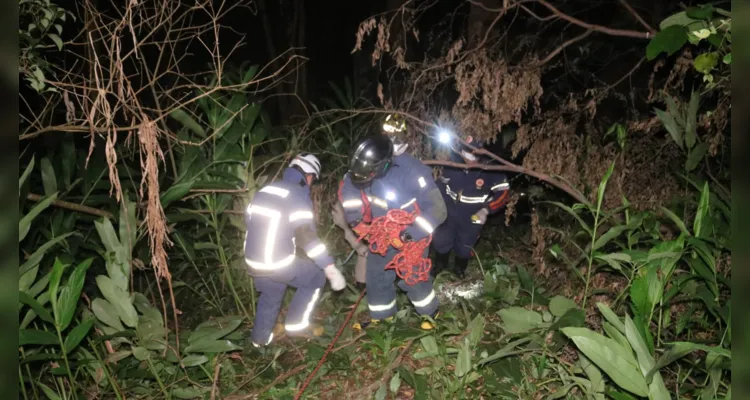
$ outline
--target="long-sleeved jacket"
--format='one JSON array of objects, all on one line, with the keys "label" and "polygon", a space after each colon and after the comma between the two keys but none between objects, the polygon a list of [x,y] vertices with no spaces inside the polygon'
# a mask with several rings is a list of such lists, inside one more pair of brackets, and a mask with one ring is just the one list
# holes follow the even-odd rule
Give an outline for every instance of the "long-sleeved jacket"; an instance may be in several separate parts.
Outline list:
[{"label": "long-sleeved jacket", "polygon": [[347,173],[340,184],[339,199],[343,206],[347,223],[354,226],[364,219],[365,205],[363,198],[369,202],[372,217],[376,218],[385,215],[390,209],[402,209],[406,211],[414,211],[415,203],[418,205],[420,212],[414,223],[406,229],[406,233],[410,235],[413,240],[417,241],[430,235],[447,217],[445,205],[438,188],[433,180],[430,168],[425,165],[408,153],[404,153],[394,157],[392,166],[383,177],[374,179],[366,189],[361,190],[353,185]]},{"label": "long-sleeved jacket", "polygon": [[295,169],[287,168],[284,172],[282,180],[265,186],[256,193],[245,214],[245,221],[247,230],[244,247],[245,260],[249,267],[257,271],[272,271],[282,269],[292,264],[295,260],[297,247],[301,248],[319,267],[323,268],[334,263],[325,246],[317,237],[309,186],[304,183],[304,175]]},{"label": "long-sleeved jacket", "polygon": [[450,215],[463,216],[469,217],[483,208],[487,208],[490,214],[496,213],[508,202],[510,186],[505,173],[478,169],[464,169],[444,167],[441,176],[436,180],[446,204]]}]

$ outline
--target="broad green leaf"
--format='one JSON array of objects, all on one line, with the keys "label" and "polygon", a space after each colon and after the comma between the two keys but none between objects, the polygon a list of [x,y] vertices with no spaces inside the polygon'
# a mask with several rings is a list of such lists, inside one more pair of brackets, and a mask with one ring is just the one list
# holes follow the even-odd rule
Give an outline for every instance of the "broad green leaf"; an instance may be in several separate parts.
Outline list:
[{"label": "broad green leaf", "polygon": [[206,138],[206,134],[204,129],[194,118],[181,108],[178,108],[169,113],[169,117],[181,123],[183,126],[202,138]]},{"label": "broad green leaf", "polygon": [[63,42],[62,40],[57,34],[53,33],[49,33],[47,36],[54,42],[58,49],[59,50],[61,51],[63,46]]},{"label": "broad green leaf", "polygon": [[709,147],[708,143],[702,142],[696,145],[689,153],[685,164],[685,168],[688,172],[692,172],[703,159],[707,152]]},{"label": "broad green leaf", "polygon": [[675,342],[670,344],[670,346],[655,363],[646,375],[646,380],[650,383],[654,374],[662,368],[680,359],[693,351],[700,350],[721,355],[731,359],[731,353],[725,349],[717,347],[712,347],[689,342]]},{"label": "broad green leaf", "polygon": [[613,239],[619,236],[623,232],[630,228],[626,225],[616,225],[600,236],[596,240],[593,246],[593,250],[597,250],[608,243]]},{"label": "broad green leaf", "polygon": [[115,308],[120,318],[125,324],[127,326],[133,328],[137,326],[138,322],[138,316],[130,298],[127,293],[113,283],[113,282],[109,277],[102,275],[96,277],[97,285],[104,296]]},{"label": "broad green leaf", "polygon": [[24,273],[19,275],[19,281],[18,288],[21,293],[27,291],[36,280],[38,273],[38,266],[34,266],[34,267]]},{"label": "broad green leaf", "polygon": [[23,173],[19,179],[19,196],[20,194],[20,188],[25,184],[26,180],[32,171],[34,167],[35,163],[35,158],[33,155],[29,163]]},{"label": "broad green leaf", "polygon": [[641,275],[633,280],[630,289],[630,294],[631,300],[637,312],[643,315],[650,315],[651,309],[651,304],[649,300],[649,284],[647,275]]},{"label": "broad green leaf", "polygon": [[57,180],[54,170],[50,161],[48,157],[42,157],[40,165],[44,190],[46,196],[50,196],[58,191]]},{"label": "broad green leaf", "polygon": [[401,385],[401,381],[399,372],[396,372],[393,376],[390,381],[389,388],[390,386],[390,391],[395,394],[399,391]]},{"label": "broad green leaf", "polygon": [[188,367],[198,366],[208,362],[208,357],[204,355],[190,355],[188,356],[183,358],[181,362],[183,366],[187,368]]},{"label": "broad green leaf", "polygon": [[113,305],[106,300],[101,298],[95,298],[92,303],[91,308],[95,316],[103,323],[119,331],[125,330],[120,321],[117,311]]},{"label": "broad green leaf", "polygon": [[135,246],[137,235],[136,204],[130,200],[127,193],[123,193],[122,201],[120,211],[120,215],[118,224],[119,226],[119,237],[121,245],[125,248],[124,250],[129,254],[131,249]]},{"label": "broad green leaf", "polygon": [[637,400],[636,398],[629,394],[616,391],[613,391],[609,390],[611,391],[607,391],[607,395],[609,396],[614,400]]},{"label": "broad green leaf", "polygon": [[626,349],[632,350],[630,345],[625,335],[615,328],[611,323],[607,322],[603,322],[602,327],[609,337],[616,341]]},{"label": "broad green leaf", "polygon": [[38,202],[29,212],[20,219],[19,224],[19,244],[26,236],[30,228],[32,221],[43,211],[50,206],[53,201],[57,199],[57,193],[52,194],[52,195],[45,197]]},{"label": "broad green leaf", "polygon": [[39,265],[47,251],[70,236],[73,235],[81,235],[76,232],[69,232],[56,237],[46,242],[37,248],[32,254],[24,263],[20,268],[19,274],[22,275]]},{"label": "broad green leaf", "polygon": [[718,63],[719,59],[718,53],[714,52],[707,52],[699,55],[694,61],[694,66],[697,71],[706,74],[711,72],[715,68]]},{"label": "broad green leaf", "polygon": [[53,333],[46,331],[34,329],[19,329],[19,346],[30,345],[59,345],[58,339]]},{"label": "broad green leaf", "polygon": [[80,299],[80,295],[83,287],[86,272],[93,261],[93,258],[89,258],[78,265],[73,271],[69,278],[66,286],[60,291],[58,307],[60,311],[59,327],[61,331],[65,330],[72,320],[75,312],[76,307]]},{"label": "broad green leaf", "polygon": [[682,48],[682,47],[687,41],[687,30],[685,27],[678,25],[671,25],[657,33],[651,40],[647,46],[646,51],[646,56],[649,61],[654,59],[661,54],[659,53],[666,52],[669,57]]},{"label": "broad green leaf", "polygon": [[67,354],[70,354],[80,343],[88,334],[94,322],[94,318],[90,318],[74,328],[68,333],[64,341],[65,350]]},{"label": "broad green leaf", "polygon": [[190,353],[218,353],[229,352],[239,350],[243,348],[233,343],[228,340],[202,340],[188,346],[185,350],[185,352]]},{"label": "broad green leaf", "polygon": [[660,206],[660,209],[663,213],[665,215],[675,223],[682,233],[688,236],[692,236],[688,230],[684,222],[673,212],[664,206]]},{"label": "broad green leaf", "polygon": [[540,327],[543,323],[542,317],[538,312],[518,307],[510,307],[498,311],[498,315],[500,315],[503,321],[503,327],[506,332],[510,334],[521,333],[526,332],[532,329]]},{"label": "broad green leaf", "polygon": [[195,388],[189,387],[175,387],[171,393],[174,398],[183,399],[189,399],[202,398],[204,393]]},{"label": "broad green leaf", "polygon": [[723,58],[722,62],[727,65],[731,65],[732,61],[732,53],[727,53]]},{"label": "broad green leaf", "polygon": [[523,337],[509,343],[501,349],[495,353],[478,361],[477,364],[479,366],[498,360],[516,353],[514,350],[519,346],[527,343],[532,340],[528,337]]},{"label": "broad green leaf", "polygon": [[61,159],[62,182],[65,188],[69,188],[71,185],[73,180],[72,178],[76,171],[77,162],[76,157],[76,151],[75,142],[71,136],[66,136],[62,144]]},{"label": "broad green leaf", "polygon": [[378,389],[375,394],[375,400],[385,400],[387,395],[387,387],[385,383],[386,382],[381,382],[378,387]]},{"label": "broad green leaf", "polygon": [[583,353],[618,385],[622,388],[639,396],[648,396],[648,387],[643,376],[638,370],[638,365],[631,352],[624,348],[614,340],[605,337],[586,328],[579,328],[570,327],[561,329],[563,333],[570,338]]},{"label": "broad green leaf", "polygon": [[576,303],[574,301],[562,296],[553,296],[550,300],[549,309],[551,314],[557,317],[563,316],[569,309],[573,309],[577,307]]},{"label": "broad green leaf", "polygon": [[138,346],[131,348],[131,350],[133,355],[137,360],[142,361],[148,360],[150,357],[150,353],[146,348]]},{"label": "broad green leaf", "polygon": [[160,199],[161,204],[163,208],[167,208],[169,204],[182,198],[189,193],[189,192],[193,187],[195,183],[192,179],[187,181],[178,183],[170,187],[165,191],[161,194]]},{"label": "broad green leaf", "polygon": [[108,218],[102,218],[94,222],[95,227],[104,246],[107,252],[117,252],[121,245],[120,241],[117,236],[117,234],[111,222]]},{"label": "broad green leaf", "polygon": [[581,368],[589,379],[590,383],[590,389],[595,393],[603,393],[605,389],[605,383],[602,376],[601,371],[584,355],[579,351],[579,363]]},{"label": "broad green leaf", "polygon": [[654,110],[657,116],[671,136],[680,149],[684,149],[683,142],[683,130],[678,124],[676,119],[670,114],[662,110],[655,108]]},{"label": "broad green leaf", "polygon": [[626,332],[625,331],[625,326],[622,321],[606,304],[600,302],[596,302],[597,307],[608,322],[613,325],[616,329],[622,333]]},{"label": "broad green leaf", "polygon": [[468,327],[469,335],[468,334],[470,346],[473,347],[477,346],[483,335],[484,328],[485,324],[485,320],[483,315],[479,314],[471,321]]},{"label": "broad green leaf", "polygon": [[585,325],[585,316],[583,311],[579,308],[570,308],[550,326],[549,330],[551,331],[558,330],[565,327],[581,327]]},{"label": "broad green leaf", "polygon": [[686,15],[690,18],[698,20],[710,20],[714,13],[714,7],[710,5],[704,5],[697,7],[690,7],[685,10]]},{"label": "broad green leaf", "polygon": [[[625,317],[626,336],[632,348],[636,354],[641,372],[644,376],[644,382],[645,377],[653,367],[655,363],[653,358],[646,343],[638,331],[635,325],[627,314]],[[669,400],[670,396],[659,373],[655,372],[653,379],[648,385],[649,393],[649,398],[653,400]]]},{"label": "broad green leaf", "polygon": [[685,132],[685,139],[686,145],[688,149],[692,149],[695,146],[696,138],[697,114],[699,105],[699,92],[693,91],[691,95],[687,110]]},{"label": "broad green leaf", "polygon": [[242,79],[242,83],[249,84],[254,79],[259,67],[258,65],[251,65],[245,73]]},{"label": "broad green leaf", "polygon": [[701,237],[702,225],[704,220],[709,214],[709,204],[710,192],[708,182],[705,182],[703,188],[701,192],[701,196],[699,201],[698,208],[694,222],[693,230],[696,237]]},{"label": "broad green leaf", "polygon": [[241,317],[220,317],[203,323],[194,329],[190,334],[188,338],[188,343],[191,344],[197,343],[201,341],[209,341],[223,338],[238,328],[243,320]]},{"label": "broad green leaf", "polygon": [[50,277],[50,281],[48,290],[48,294],[53,311],[53,315],[56,325],[60,325],[61,316],[58,304],[58,290],[62,277],[64,271],[68,265],[63,263],[58,259],[56,257]]},{"label": "broad green leaf", "polygon": [[437,354],[438,352],[438,348],[437,343],[434,337],[435,336],[425,336],[419,339],[425,351],[429,354]]},{"label": "broad green leaf", "polygon": [[457,359],[455,371],[457,377],[462,377],[469,373],[472,367],[471,360],[472,353],[467,340],[465,340],[462,346]]},{"label": "broad green leaf", "polygon": [[37,380],[33,382],[36,386],[40,387],[49,400],[62,400],[62,399],[53,389]]},{"label": "broad green leaf", "polygon": [[19,291],[19,301],[24,304],[28,305],[41,319],[47,322],[54,324],[54,320],[52,316],[48,310],[42,306],[39,302],[24,291]]}]

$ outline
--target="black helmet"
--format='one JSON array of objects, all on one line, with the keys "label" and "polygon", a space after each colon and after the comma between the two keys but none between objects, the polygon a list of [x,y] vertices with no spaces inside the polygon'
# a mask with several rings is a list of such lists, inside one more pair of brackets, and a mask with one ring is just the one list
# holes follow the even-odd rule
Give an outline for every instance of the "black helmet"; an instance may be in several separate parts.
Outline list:
[{"label": "black helmet", "polygon": [[349,167],[350,176],[352,183],[360,185],[370,182],[376,177],[383,176],[391,164],[394,150],[393,144],[389,138],[384,135],[375,135],[360,140],[355,147],[350,160]]}]

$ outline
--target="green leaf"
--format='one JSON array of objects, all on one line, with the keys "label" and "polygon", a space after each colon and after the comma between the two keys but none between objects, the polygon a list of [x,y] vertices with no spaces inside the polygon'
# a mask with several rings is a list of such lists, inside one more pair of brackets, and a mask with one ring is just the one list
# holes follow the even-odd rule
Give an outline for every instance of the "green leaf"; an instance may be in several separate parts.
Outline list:
[{"label": "green leaf", "polygon": [[202,138],[206,138],[206,133],[204,129],[194,118],[181,108],[178,108],[169,113],[169,117],[181,123],[184,127],[188,129]]},{"label": "green leaf", "polygon": [[79,301],[85,278],[86,272],[93,261],[93,258],[89,258],[78,265],[69,278],[66,286],[60,291],[58,308],[60,309],[59,327],[61,331],[65,330],[72,320],[75,312],[76,307]]},{"label": "green leaf", "polygon": [[51,248],[64,240],[68,237],[72,235],[81,235],[76,232],[69,232],[56,237],[46,242],[40,246],[36,248],[34,252],[24,263],[20,268],[19,273],[22,276],[32,269],[37,267],[42,260],[46,252]]},{"label": "green leaf", "polygon": [[607,391],[607,395],[611,397],[615,400],[637,400],[636,398],[629,394],[616,391],[613,391],[609,390],[611,391]]},{"label": "green leaf", "polygon": [[[645,376],[653,367],[655,363],[647,345],[634,324],[630,317],[626,315],[625,320],[626,336],[636,354],[641,372]],[[649,392],[649,398],[653,400],[669,400],[670,396],[660,374],[656,372],[652,381],[648,384]]]},{"label": "green leaf", "polygon": [[120,321],[117,310],[115,309],[113,305],[106,300],[101,298],[95,298],[92,303],[91,306],[92,311],[99,320],[105,324],[119,331],[125,330]]},{"label": "green leaf", "polygon": [[709,147],[708,143],[702,142],[697,145],[690,151],[685,164],[685,168],[688,172],[692,172],[703,159],[707,152]]},{"label": "green leaf", "polygon": [[115,230],[111,222],[108,218],[101,218],[100,220],[94,221],[95,227],[104,246],[107,252],[116,252],[121,246],[119,239]]},{"label": "green leaf", "polygon": [[128,294],[119,287],[115,285],[109,277],[102,275],[96,277],[97,285],[104,296],[115,308],[120,318],[125,324],[127,326],[133,328],[137,326],[138,322],[138,316],[136,311]]},{"label": "green leaf", "polygon": [[670,219],[675,223],[682,233],[688,236],[692,236],[683,221],[673,212],[664,206],[660,206],[660,210]]},{"label": "green leaf", "polygon": [[477,346],[482,337],[484,332],[485,320],[483,315],[479,314],[471,321],[468,327],[469,335],[468,334],[470,346],[474,347]]},{"label": "green leaf", "polygon": [[54,170],[50,161],[48,157],[43,157],[40,164],[42,176],[44,191],[46,196],[50,196],[58,191],[57,180]]},{"label": "green leaf", "polygon": [[722,62],[727,65],[731,65],[732,61],[732,53],[727,53],[723,58]]},{"label": "green leaf", "polygon": [[64,341],[64,345],[66,354],[70,354],[80,343],[88,334],[89,331],[93,325],[95,319],[91,318],[72,329],[68,334]]},{"label": "green leaf", "polygon": [[107,356],[106,361],[109,363],[117,363],[117,362],[130,356],[133,353],[130,351],[117,351],[113,353],[112,353]]},{"label": "green leaf", "polygon": [[455,371],[457,377],[462,377],[469,373],[472,369],[472,365],[471,360],[472,352],[467,340],[464,340],[460,351],[457,359]]},{"label": "green leaf", "polygon": [[595,240],[593,247],[595,251],[608,243],[613,239],[619,236],[623,232],[630,228],[626,225],[616,225],[610,229],[602,235]]},{"label": "green leaf", "polygon": [[646,275],[642,275],[633,280],[630,290],[630,294],[631,300],[636,310],[643,315],[650,315],[651,309],[648,293],[649,287],[648,278]]},{"label": "green leaf", "polygon": [[552,324],[549,330],[551,331],[558,330],[565,327],[580,327],[584,326],[585,322],[585,315],[582,309],[576,308],[570,308],[560,317]]},{"label": "green leaf", "polygon": [[188,388],[182,387],[175,387],[171,393],[173,397],[180,399],[192,399],[196,398],[203,397],[203,392],[195,388],[189,387]]},{"label": "green leaf", "polygon": [[166,208],[169,204],[182,198],[189,193],[189,192],[193,187],[195,183],[193,180],[189,180],[189,181],[178,183],[168,188],[160,197],[160,201],[163,208]]},{"label": "green leaf", "polygon": [[570,338],[583,353],[618,385],[622,388],[639,396],[645,396],[649,393],[644,377],[638,370],[638,365],[631,352],[624,348],[618,343],[586,328],[567,327],[562,329],[563,333]]},{"label": "green leaf", "polygon": [[37,380],[33,382],[35,383],[34,384],[41,388],[44,393],[49,399],[50,400],[62,400],[62,398],[52,389],[46,385]]},{"label": "green leaf", "polygon": [[399,372],[396,372],[393,376],[390,381],[389,388],[390,386],[390,391],[395,394],[399,391],[401,385],[401,381]]},{"label": "green leaf", "polygon": [[538,327],[543,324],[542,316],[538,312],[518,307],[511,307],[497,311],[498,315],[500,315],[503,321],[503,328],[508,334],[522,333]]},{"label": "green leaf", "polygon": [[714,69],[718,63],[719,59],[718,53],[714,52],[707,52],[709,53],[704,53],[695,58],[694,62],[694,66],[697,71],[707,75],[709,73]]},{"label": "green leaf", "polygon": [[579,363],[581,368],[589,379],[590,383],[590,389],[595,393],[603,393],[605,388],[605,383],[602,376],[601,371],[584,355],[579,352]]},{"label": "green leaf", "polygon": [[48,290],[48,294],[52,308],[54,318],[56,325],[60,326],[60,312],[58,306],[58,290],[62,277],[63,273],[68,264],[63,264],[60,260],[56,258],[53,267],[50,278],[50,281]]},{"label": "green leaf", "polygon": [[569,309],[573,309],[577,307],[576,303],[572,300],[559,295],[553,297],[550,299],[549,308],[551,314],[557,317],[560,317],[566,313]]},{"label": "green leaf", "polygon": [[714,8],[710,5],[703,5],[699,7],[690,7],[685,10],[686,15],[690,18],[698,20],[710,20],[714,13]]},{"label": "green leaf", "polygon": [[678,25],[671,25],[657,33],[651,40],[647,46],[646,51],[647,58],[649,61],[654,59],[659,56],[662,52],[666,52],[669,57],[682,48],[682,47],[687,41],[687,31],[685,27]]},{"label": "green leaf", "polygon": [[657,116],[662,123],[670,134],[673,139],[680,149],[684,149],[683,142],[683,130],[678,124],[675,118],[670,114],[662,110],[655,108],[654,110]]},{"label": "green leaf", "polygon": [[671,344],[667,351],[663,353],[661,357],[656,362],[648,372],[646,376],[647,382],[651,382],[653,375],[662,368],[680,359],[693,351],[700,350],[715,353],[731,359],[731,353],[722,348],[706,346],[688,342],[676,342]]},{"label": "green leaf", "polygon": [[188,346],[185,350],[185,352],[190,353],[218,353],[229,352],[239,350],[243,348],[233,343],[228,340],[202,340]]},{"label": "green leaf", "polygon": [[194,329],[190,334],[188,338],[188,344],[193,344],[202,341],[210,341],[223,338],[228,335],[239,327],[243,319],[240,317],[220,317],[203,323]]},{"label": "green leaf", "polygon": [[23,173],[19,179],[19,195],[20,193],[20,188],[25,184],[26,180],[32,171],[34,167],[35,163],[35,158],[33,155],[29,163]]},{"label": "green leaf", "polygon": [[375,394],[375,400],[385,400],[385,399],[387,395],[387,387],[383,381],[379,385],[378,389]]},{"label": "green leaf", "polygon": [[625,331],[625,326],[622,321],[608,306],[600,302],[596,302],[597,307],[608,322],[613,325],[616,329],[622,333],[626,332]]},{"label": "green leaf", "polygon": [[150,353],[147,349],[143,347],[138,346],[136,347],[132,347],[132,353],[135,358],[140,361],[144,361],[149,359],[150,357]]},{"label": "green leaf", "polygon": [[434,337],[435,336],[425,336],[419,339],[425,351],[429,354],[435,354],[435,356],[438,352],[438,348],[437,343]]},{"label": "green leaf", "polygon": [[57,199],[57,193],[52,194],[52,195],[45,197],[38,202],[29,212],[20,219],[19,224],[19,244],[26,236],[30,228],[32,221],[43,211],[50,206],[53,201]]},{"label": "green leaf", "polygon": [[43,320],[50,323],[54,323],[54,319],[48,310],[42,306],[39,302],[24,291],[19,291],[19,301],[22,303],[27,305]]},{"label": "green leaf", "polygon": [[626,349],[631,350],[631,347],[627,339],[624,334],[617,330],[611,323],[607,322],[603,322],[602,327],[609,337],[616,341]]},{"label": "green leaf", "polygon": [[182,359],[182,363],[183,367],[189,367],[198,366],[208,362],[208,357],[204,355],[190,355]]},{"label": "green leaf", "polygon": [[55,335],[50,332],[41,330],[33,329],[19,329],[19,346],[30,345],[55,345],[59,344],[58,339]]},{"label": "green leaf", "polygon": [[696,237],[700,237],[701,232],[704,219],[709,215],[709,204],[710,192],[707,180],[701,192],[701,196],[699,202],[698,208],[694,222],[693,230]]},{"label": "green leaf", "polygon": [[126,193],[123,193],[122,201],[120,211],[120,215],[118,223],[120,244],[121,243],[128,255],[135,245],[137,238],[137,233],[136,206],[135,202],[131,201]]}]

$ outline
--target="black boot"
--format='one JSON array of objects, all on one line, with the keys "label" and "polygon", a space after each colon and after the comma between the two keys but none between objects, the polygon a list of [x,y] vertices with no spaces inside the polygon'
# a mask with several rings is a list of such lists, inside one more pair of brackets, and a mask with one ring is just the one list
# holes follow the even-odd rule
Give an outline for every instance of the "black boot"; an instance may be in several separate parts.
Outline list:
[{"label": "black boot", "polygon": [[437,276],[439,272],[440,272],[446,269],[449,261],[450,253],[440,253],[436,252],[430,273],[433,278]]},{"label": "black boot", "polygon": [[468,258],[462,258],[456,257],[454,265],[454,271],[455,273],[459,279],[464,279],[466,272],[469,260]]}]

